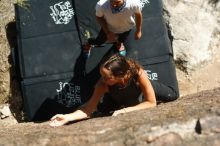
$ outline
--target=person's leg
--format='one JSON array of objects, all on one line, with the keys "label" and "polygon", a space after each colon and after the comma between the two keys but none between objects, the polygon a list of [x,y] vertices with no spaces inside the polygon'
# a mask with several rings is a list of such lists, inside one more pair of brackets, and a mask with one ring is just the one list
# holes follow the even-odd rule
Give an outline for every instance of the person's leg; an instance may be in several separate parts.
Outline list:
[{"label": "person's leg", "polygon": [[101,29],[97,37],[95,38],[90,38],[88,39],[86,44],[83,44],[84,52],[85,57],[88,58],[89,58],[90,54],[90,52],[93,46],[96,45],[100,46],[102,44],[106,42],[107,38],[107,37],[103,30]]},{"label": "person's leg", "polygon": [[156,95],[157,101],[160,102],[167,102],[175,100],[179,97],[179,93],[178,90],[173,87],[165,85],[159,82],[155,81],[151,81],[151,83],[153,87],[154,91]]},{"label": "person's leg", "polygon": [[120,55],[125,56],[126,56],[126,51],[123,43],[126,41],[127,41],[128,35],[129,35],[131,30],[125,32],[124,33],[118,34],[118,42],[116,43],[116,47]]},{"label": "person's leg", "polygon": [[95,38],[89,38],[88,40],[88,44],[92,45],[96,45],[99,46],[106,42],[107,38],[107,37],[104,31],[101,29],[100,32],[99,32],[97,37]]},{"label": "person's leg", "polygon": [[125,33],[118,34],[118,41],[122,43],[126,42],[129,35],[131,31],[130,29],[129,31],[123,32]]},{"label": "person's leg", "polygon": [[121,56],[126,56],[126,51],[123,43],[121,42],[116,42],[115,45],[116,43],[116,48],[118,52]]}]

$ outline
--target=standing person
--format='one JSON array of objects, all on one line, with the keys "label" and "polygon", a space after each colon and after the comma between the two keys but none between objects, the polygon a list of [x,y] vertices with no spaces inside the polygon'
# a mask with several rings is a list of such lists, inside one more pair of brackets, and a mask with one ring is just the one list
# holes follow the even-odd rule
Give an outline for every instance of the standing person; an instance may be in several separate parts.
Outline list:
[{"label": "standing person", "polygon": [[126,51],[123,42],[125,42],[132,28],[136,26],[135,39],[137,40],[141,38],[142,34],[141,30],[142,28],[142,20],[141,5],[140,0],[101,0],[97,2],[96,7],[96,19],[98,23],[101,27],[101,29],[98,35],[95,39],[91,38],[87,40],[89,41],[84,45],[84,49],[85,53],[89,54],[92,47],[92,45],[100,45],[106,42],[114,42],[118,51],[120,55],[124,56],[126,55]]},{"label": "standing person", "polygon": [[[105,97],[112,102],[105,102],[108,104],[103,104],[104,108],[99,108],[104,112],[108,111],[109,112],[113,110],[113,116],[117,116],[119,114],[130,112],[143,109],[151,108],[156,106],[156,98],[155,94],[154,90],[150,81],[149,80],[147,75],[142,67],[137,63],[131,59],[127,59],[121,55],[115,54],[106,61],[100,65],[100,71],[101,77],[98,81],[95,87],[93,94],[88,102],[86,103],[73,113],[67,114],[58,114],[51,118],[50,126],[56,127],[57,126],[61,126],[71,121],[75,121],[87,118],[91,116],[93,112],[97,110],[97,106],[100,100],[106,93],[110,95]],[[160,93],[155,93],[159,95],[160,95],[158,100],[170,101],[176,99],[178,95],[170,88],[163,85],[164,86]],[[160,88],[155,91],[160,92]],[[140,101],[140,94],[142,98]]]}]

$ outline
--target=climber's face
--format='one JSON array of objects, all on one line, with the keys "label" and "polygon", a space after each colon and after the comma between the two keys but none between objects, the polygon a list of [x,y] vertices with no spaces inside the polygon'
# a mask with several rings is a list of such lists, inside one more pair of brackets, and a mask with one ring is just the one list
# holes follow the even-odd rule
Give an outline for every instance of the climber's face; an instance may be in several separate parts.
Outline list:
[{"label": "climber's face", "polygon": [[111,7],[113,8],[117,8],[123,5],[124,1],[125,0],[110,0]]}]

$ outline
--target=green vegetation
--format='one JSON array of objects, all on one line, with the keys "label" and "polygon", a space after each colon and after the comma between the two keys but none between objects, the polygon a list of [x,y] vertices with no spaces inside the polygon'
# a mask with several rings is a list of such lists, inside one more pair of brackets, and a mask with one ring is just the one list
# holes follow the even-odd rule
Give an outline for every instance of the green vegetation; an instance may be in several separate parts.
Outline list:
[{"label": "green vegetation", "polygon": [[25,8],[29,8],[27,7],[29,6],[27,2],[29,0],[16,0],[16,2],[15,3],[20,6]]}]

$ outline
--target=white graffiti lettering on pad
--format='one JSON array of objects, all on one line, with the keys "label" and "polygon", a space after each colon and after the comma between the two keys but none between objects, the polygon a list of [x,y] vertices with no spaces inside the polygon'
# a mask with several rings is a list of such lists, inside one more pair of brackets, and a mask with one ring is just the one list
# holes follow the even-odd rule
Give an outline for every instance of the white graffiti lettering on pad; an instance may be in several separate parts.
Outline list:
[{"label": "white graffiti lettering on pad", "polygon": [[145,72],[147,75],[149,80],[158,80],[158,74],[156,73],[151,73],[153,72],[149,70],[145,70]]},{"label": "white graffiti lettering on pad", "polygon": [[149,0],[140,0],[141,8],[143,8],[146,4],[150,4]]},{"label": "white graffiti lettering on pad", "polygon": [[72,83],[63,82],[59,82],[59,89],[56,89],[57,93],[57,99],[58,103],[65,105],[67,107],[71,107],[75,105],[78,105],[82,103],[80,93],[80,86],[72,84]]},{"label": "white graffiti lettering on pad", "polygon": [[64,2],[61,2],[57,3],[52,6],[50,6],[50,8],[52,12],[53,13],[50,13],[51,16],[55,23],[56,24],[68,24],[74,15],[75,14],[70,2],[68,1]]}]

